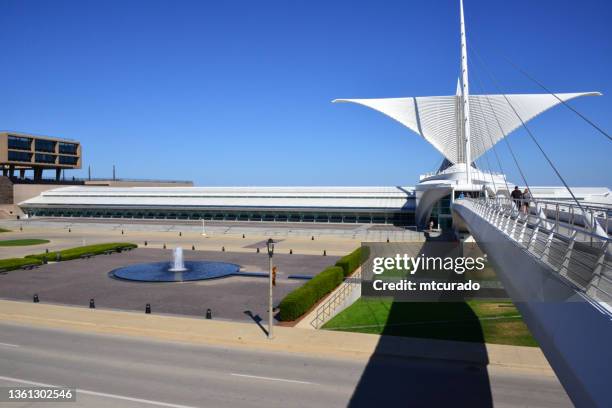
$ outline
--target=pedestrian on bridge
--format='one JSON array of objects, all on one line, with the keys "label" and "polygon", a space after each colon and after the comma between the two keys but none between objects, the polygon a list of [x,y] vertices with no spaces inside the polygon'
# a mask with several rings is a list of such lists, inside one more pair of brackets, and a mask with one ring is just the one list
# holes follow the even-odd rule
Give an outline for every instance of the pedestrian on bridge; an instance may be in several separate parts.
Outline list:
[{"label": "pedestrian on bridge", "polygon": [[516,206],[517,210],[521,210],[522,205],[521,205],[523,197],[523,193],[520,190],[518,186],[515,186],[513,191],[511,193],[511,197]]},{"label": "pedestrian on bridge", "polygon": [[525,188],[524,192],[522,193],[523,205],[523,211],[526,215],[527,214],[529,213],[529,209],[531,198],[532,198],[529,188]]}]

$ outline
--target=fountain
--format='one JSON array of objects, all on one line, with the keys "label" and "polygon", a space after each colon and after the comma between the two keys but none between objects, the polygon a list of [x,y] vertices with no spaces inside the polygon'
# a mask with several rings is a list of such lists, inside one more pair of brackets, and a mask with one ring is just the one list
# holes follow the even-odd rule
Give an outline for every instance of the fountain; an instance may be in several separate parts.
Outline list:
[{"label": "fountain", "polygon": [[187,270],[184,263],[183,258],[183,251],[182,247],[178,247],[173,250],[173,267],[168,270],[171,272],[183,272]]},{"label": "fountain", "polygon": [[[171,262],[159,262],[130,265],[116,269],[110,272],[110,276],[116,278],[123,280],[150,282],[180,282],[222,278],[234,275],[247,275],[240,272],[240,266],[232,263],[209,261],[185,261],[182,248],[178,247],[173,250],[173,257]],[[253,276],[252,273],[247,276]]]}]

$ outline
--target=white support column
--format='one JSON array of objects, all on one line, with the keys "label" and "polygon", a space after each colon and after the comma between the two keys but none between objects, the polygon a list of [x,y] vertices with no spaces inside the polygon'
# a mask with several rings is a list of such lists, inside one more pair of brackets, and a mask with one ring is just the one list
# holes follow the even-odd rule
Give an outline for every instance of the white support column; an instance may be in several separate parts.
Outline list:
[{"label": "white support column", "polygon": [[469,120],[470,115],[469,92],[468,69],[466,37],[463,6],[463,0],[460,0],[460,13],[461,45],[461,72],[462,96],[463,128],[464,157],[466,168],[467,184],[472,184],[471,167],[471,153],[470,140],[471,134],[470,130],[471,124]]}]

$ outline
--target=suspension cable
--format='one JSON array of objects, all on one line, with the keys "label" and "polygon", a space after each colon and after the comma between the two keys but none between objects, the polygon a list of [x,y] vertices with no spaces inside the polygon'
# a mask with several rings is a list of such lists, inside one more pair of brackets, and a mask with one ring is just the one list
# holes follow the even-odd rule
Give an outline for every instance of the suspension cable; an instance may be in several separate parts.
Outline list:
[{"label": "suspension cable", "polygon": [[[493,141],[489,127],[486,119],[485,122],[486,132],[492,147],[498,165],[502,176],[504,181],[505,186],[509,195],[510,189],[508,185],[507,178],[497,151],[496,145]],[[479,75],[474,75],[478,81],[479,88],[482,93],[482,96],[485,96],[494,115],[501,132],[503,138],[505,138],[505,133],[491,106],[490,101],[488,101],[488,95],[486,95],[482,80]],[[484,112],[482,106],[480,98],[478,98],[478,104],[482,112]],[[488,155],[487,158],[488,161]]]},{"label": "suspension cable", "polygon": [[569,186],[549,157],[545,152],[540,144],[525,123],[516,110],[514,106],[510,101],[505,93],[502,93],[498,82],[493,74],[487,68],[476,50],[472,47],[475,54],[480,61],[486,72],[491,78],[494,85],[506,101],[514,113],[521,123],[522,126],[536,145],[551,167],[559,178],[583,213],[586,214],[586,213]]},{"label": "suspension cable", "polygon": [[604,130],[573,107],[568,103],[559,97],[539,81],[532,76],[523,69],[513,62],[506,56],[502,55],[503,58],[526,77],[535,83],[547,92],[553,96],[565,106],[589,124],[603,135],[608,138],[608,140],[612,141],[612,137]]},{"label": "suspension cable", "polygon": [[[501,124],[494,108],[491,102],[488,94],[484,94],[488,104],[489,108],[493,114],[494,117],[502,135],[502,139],[503,139],[510,153],[524,183],[527,188],[531,191],[531,188],[523,171],[511,146],[504,130]],[[496,150],[494,150],[496,156],[501,169],[501,162],[498,155]],[[504,180],[509,193],[510,191],[506,177],[504,175]],[[484,92],[484,87],[483,87],[479,77],[477,78],[481,84],[481,87]],[[532,193],[532,198],[537,204],[536,200]],[[482,60],[478,62],[482,64]],[[480,59],[479,55],[477,59]],[[473,49],[473,54],[475,51]]]},{"label": "suspension cable", "polygon": [[[484,156],[486,160],[491,178],[493,184],[497,195],[497,187],[492,173],[491,166],[484,141],[481,139],[481,146],[483,150],[483,153],[481,157]],[[488,122],[484,119],[483,120],[485,127],[486,133],[493,148],[495,147],[492,142],[492,138],[489,130]],[[479,108],[484,118],[484,112],[482,108],[481,98],[476,98]],[[504,181],[508,190],[507,183],[504,176]],[[485,92],[481,88],[481,92]],[[501,163],[500,166],[501,169]]]},{"label": "suspension cable", "polygon": [[[488,172],[495,191],[497,192],[497,187],[493,176],[489,159],[487,155],[486,156],[486,151],[484,143],[484,141],[480,140],[480,148],[481,146],[483,152],[477,160],[483,161],[482,160],[483,156],[486,161]],[[477,140],[479,139],[481,138],[477,138]],[[484,170],[484,166],[482,166],[483,168]],[[485,124],[486,126],[486,121]]]}]

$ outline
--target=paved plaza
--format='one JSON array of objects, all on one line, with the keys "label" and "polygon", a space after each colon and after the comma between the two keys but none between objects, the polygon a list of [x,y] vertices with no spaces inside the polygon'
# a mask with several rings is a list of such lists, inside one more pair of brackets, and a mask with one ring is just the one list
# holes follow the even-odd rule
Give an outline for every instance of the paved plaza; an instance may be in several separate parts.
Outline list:
[{"label": "paved plaza", "polygon": [[40,252],[46,248],[53,250],[104,242],[133,242],[142,247],[146,241],[148,247],[163,248],[164,244],[169,248],[180,246],[187,249],[194,246],[199,250],[219,251],[224,247],[229,252],[254,252],[257,247],[264,248],[262,242],[271,237],[278,241],[277,252],[281,254],[287,254],[291,251],[296,254],[322,255],[324,250],[328,255],[342,256],[355,249],[364,241],[421,242],[425,240],[423,233],[390,225],[250,222],[207,221],[205,225],[205,236],[202,235],[202,223],[197,221],[177,220],[133,220],[68,218],[56,219],[35,218],[28,220],[0,220],[0,226],[13,232],[2,234],[2,239],[44,238],[52,242],[43,246],[0,248],[0,258],[19,257],[29,254]]},{"label": "paved plaza", "polygon": [[[38,294],[41,301],[61,304],[87,306],[90,298],[94,298],[97,308],[144,310],[146,304],[150,303],[154,313],[162,313],[204,316],[207,307],[212,309],[214,317],[239,321],[252,321],[251,315],[265,317],[267,310],[268,279],[264,277],[231,277],[204,281],[172,283],[150,283],[123,281],[109,276],[109,272],[119,267],[138,263],[166,261],[172,258],[171,249],[138,248],[133,251],[50,264],[30,270],[19,270],[0,274],[0,298],[31,301],[33,294]],[[278,254],[273,258],[279,270],[276,286],[274,290],[275,305],[291,290],[305,282],[303,280],[289,279],[289,275],[314,275],[335,262],[339,257],[327,256]],[[185,260],[204,260],[228,262],[241,265],[241,272],[267,272],[268,257],[264,250],[258,254],[253,251],[249,253],[212,251],[197,251],[185,250]]]},{"label": "paved plaza", "polygon": [[215,318],[245,321],[251,319],[249,311],[255,316],[267,317],[267,279],[259,277],[229,277],[215,280],[178,283],[141,283],[122,281],[109,277],[109,272],[121,266],[146,262],[170,261],[172,249],[181,246],[184,250],[186,260],[204,260],[229,262],[239,264],[244,272],[267,272],[266,240],[271,236],[276,242],[274,261],[279,271],[274,297],[276,305],[292,289],[302,284],[304,280],[288,279],[289,275],[314,275],[357,247],[365,240],[421,241],[424,237],[421,233],[389,225],[249,222],[210,221],[203,226],[201,222],[184,220],[142,220],[34,218],[29,220],[2,220],[0,226],[12,231],[2,234],[2,239],[40,238],[50,240],[48,244],[16,247],[0,247],[0,259],[25,256],[31,254],[99,243],[116,242],[133,242],[140,248],[127,253],[98,256],[93,258],[48,264],[32,270],[19,270],[0,275],[0,298],[30,300],[35,292],[43,302],[87,306],[90,298],[95,298],[96,307],[144,311],[145,304],[150,303],[154,313],[204,315],[207,308],[211,308]]}]

